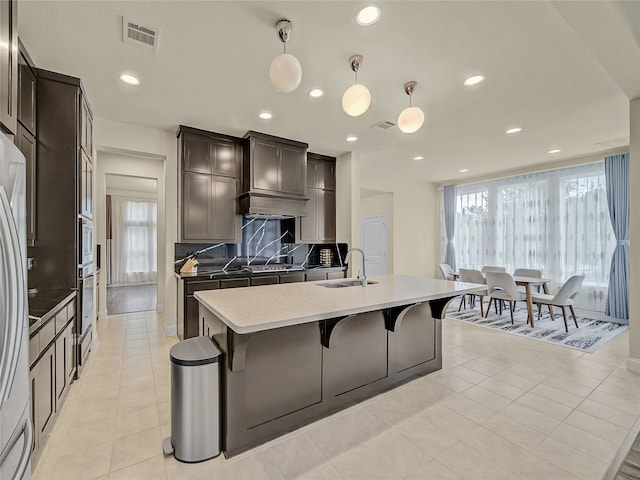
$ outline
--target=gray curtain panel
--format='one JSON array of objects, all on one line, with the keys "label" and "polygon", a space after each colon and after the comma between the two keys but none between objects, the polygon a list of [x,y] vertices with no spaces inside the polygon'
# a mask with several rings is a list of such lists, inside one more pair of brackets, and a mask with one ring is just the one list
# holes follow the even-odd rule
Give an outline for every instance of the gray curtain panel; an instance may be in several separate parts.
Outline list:
[{"label": "gray curtain panel", "polygon": [[629,314],[629,154],[622,154],[605,158],[605,167],[608,207],[614,233],[617,240],[617,245],[612,256],[607,301],[605,314],[628,322]]},{"label": "gray curtain panel", "polygon": [[444,263],[449,264],[454,271],[457,270],[454,246],[453,242],[455,230],[457,193],[457,189],[455,185],[448,185],[444,187],[443,198],[444,219],[447,242]]}]

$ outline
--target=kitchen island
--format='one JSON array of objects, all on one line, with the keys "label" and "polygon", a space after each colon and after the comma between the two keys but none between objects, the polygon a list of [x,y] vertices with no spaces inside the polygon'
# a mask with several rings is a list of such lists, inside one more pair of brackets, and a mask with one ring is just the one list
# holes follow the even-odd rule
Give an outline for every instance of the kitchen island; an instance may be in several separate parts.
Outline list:
[{"label": "kitchen island", "polygon": [[373,276],[365,288],[352,279],[195,292],[195,298],[199,301],[200,333],[212,337],[223,352],[221,379],[221,444],[226,456],[230,457],[308,423],[441,368],[442,364],[441,320],[448,304],[455,297],[478,290],[480,285],[400,275]]}]

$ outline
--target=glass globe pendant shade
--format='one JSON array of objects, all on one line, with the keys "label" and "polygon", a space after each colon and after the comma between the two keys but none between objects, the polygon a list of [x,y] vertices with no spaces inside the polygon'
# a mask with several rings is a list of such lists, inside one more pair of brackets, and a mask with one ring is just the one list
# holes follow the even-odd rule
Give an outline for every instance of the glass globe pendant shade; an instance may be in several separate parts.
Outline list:
[{"label": "glass globe pendant shade", "polygon": [[270,80],[278,92],[285,93],[291,93],[300,85],[302,77],[302,68],[300,63],[296,57],[290,54],[284,53],[274,58],[270,65],[269,72]]},{"label": "glass globe pendant shade", "polygon": [[420,129],[424,122],[425,117],[423,111],[418,107],[408,107],[402,111],[398,118],[397,124],[400,130],[405,133],[413,133]]},{"label": "glass globe pendant shade", "polygon": [[342,106],[344,111],[351,116],[359,116],[365,113],[368,109],[371,103],[371,95],[366,86],[359,84],[354,84],[345,91],[342,98]]}]

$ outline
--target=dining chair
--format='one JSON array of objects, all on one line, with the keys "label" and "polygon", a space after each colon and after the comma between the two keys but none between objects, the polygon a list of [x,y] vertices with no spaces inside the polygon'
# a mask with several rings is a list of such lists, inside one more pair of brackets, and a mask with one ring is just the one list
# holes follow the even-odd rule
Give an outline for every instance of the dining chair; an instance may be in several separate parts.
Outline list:
[{"label": "dining chair", "polygon": [[[513,273],[514,277],[518,276],[536,278],[542,278],[542,270],[540,269],[517,268]],[[540,284],[535,286],[537,292],[540,292]]]},{"label": "dining chair", "polygon": [[488,270],[486,273],[486,279],[488,294],[490,298],[485,317],[488,317],[488,315],[492,301],[505,301],[509,302],[511,318],[511,323],[514,323],[513,313],[516,301],[526,301],[526,295],[520,292],[513,278],[509,273],[503,272],[499,272]]},{"label": "dining chair", "polygon": [[542,270],[538,269],[517,268],[513,273],[513,276],[519,276],[537,278],[542,278]]},{"label": "dining chair", "polygon": [[[473,283],[480,284],[485,284],[486,282],[485,278],[479,270],[459,268],[459,280],[463,282]],[[467,294],[470,298],[470,305],[474,305],[473,304],[477,295],[480,299],[480,305],[481,315],[484,316],[483,304],[484,296],[488,296],[488,292],[486,288],[477,292]],[[461,298],[460,306],[458,311],[460,311],[466,296],[466,295]]]},{"label": "dining chair", "polygon": [[538,305],[538,318],[540,318],[541,305],[547,305],[551,307],[560,307],[562,310],[566,332],[568,333],[568,328],[566,310],[567,306],[570,309],[576,328],[578,328],[577,318],[573,307],[574,303],[574,298],[582,284],[585,278],[584,274],[580,275],[575,275],[569,278],[562,286],[555,295],[541,294],[532,294],[532,302]]},{"label": "dining chair", "polygon": [[486,273],[489,271],[500,272],[506,272],[506,268],[505,267],[495,266],[483,266],[481,270],[481,273],[485,274]]},{"label": "dining chair", "polygon": [[454,272],[450,265],[443,263],[444,264],[439,264],[439,268],[442,276],[444,280],[454,280],[453,276]]}]

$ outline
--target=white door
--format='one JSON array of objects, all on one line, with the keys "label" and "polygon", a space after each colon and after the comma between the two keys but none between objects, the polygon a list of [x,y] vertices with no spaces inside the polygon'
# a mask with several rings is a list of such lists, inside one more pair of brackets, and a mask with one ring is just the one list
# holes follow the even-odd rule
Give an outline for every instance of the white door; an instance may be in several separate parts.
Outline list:
[{"label": "white door", "polygon": [[366,256],[366,270],[368,275],[388,274],[388,242],[387,215],[379,214],[381,215],[372,215],[362,216],[361,221],[361,244]]}]

